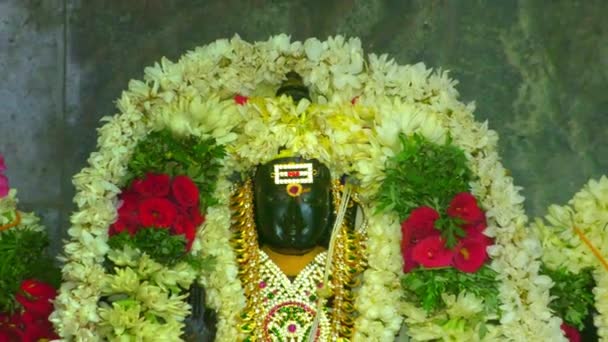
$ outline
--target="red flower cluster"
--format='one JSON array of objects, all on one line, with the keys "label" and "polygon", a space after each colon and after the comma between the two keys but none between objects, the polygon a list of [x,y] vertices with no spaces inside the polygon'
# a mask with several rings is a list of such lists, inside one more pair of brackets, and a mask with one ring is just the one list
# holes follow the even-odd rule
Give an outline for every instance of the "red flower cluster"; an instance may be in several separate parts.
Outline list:
[{"label": "red flower cluster", "polygon": [[38,341],[42,339],[56,339],[60,337],[54,331],[53,327],[48,318],[53,310],[53,306],[51,302],[56,296],[56,290],[51,286],[47,284],[33,279],[22,281],[19,292],[15,297],[17,301],[21,304],[23,310],[12,315],[8,315],[0,314],[0,341]]},{"label": "red flower cluster", "polygon": [[204,218],[201,214],[199,208],[199,191],[196,185],[189,177],[181,175],[171,179],[169,175],[149,173],[142,179],[137,179],[132,182],[131,187],[122,192],[120,197],[121,203],[118,209],[118,220],[111,225],[109,232],[110,236],[126,231],[133,236],[140,229],[154,228],[161,229],[169,229],[173,235],[185,235],[187,243],[186,249],[189,251],[194,240],[196,228],[204,222]]},{"label": "red flower cluster", "polygon": [[448,249],[441,237],[441,233],[435,226],[435,221],[440,217],[439,213],[432,208],[424,206],[414,209],[406,220],[402,222],[402,253],[404,260],[404,272],[408,272],[418,266],[429,268],[447,267],[452,266],[463,272],[474,273],[483,265],[487,258],[486,249],[493,241],[482,233],[486,227],[486,220],[484,212],[478,206],[475,197],[469,193],[459,193],[452,199],[447,210],[447,215],[453,218],[458,218],[463,222],[462,227],[466,234],[453,249]]}]

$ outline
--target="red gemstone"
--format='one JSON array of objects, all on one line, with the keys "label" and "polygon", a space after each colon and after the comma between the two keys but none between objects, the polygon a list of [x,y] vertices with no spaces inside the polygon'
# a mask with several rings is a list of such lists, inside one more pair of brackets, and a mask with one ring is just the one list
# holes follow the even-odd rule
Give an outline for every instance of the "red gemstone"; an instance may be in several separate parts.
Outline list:
[{"label": "red gemstone", "polygon": [[294,324],[290,324],[288,327],[288,331],[291,333],[292,333],[296,332],[297,328],[298,327]]},{"label": "red gemstone", "polygon": [[289,188],[289,192],[292,194],[297,194],[299,192],[299,188],[297,186],[293,186]]}]

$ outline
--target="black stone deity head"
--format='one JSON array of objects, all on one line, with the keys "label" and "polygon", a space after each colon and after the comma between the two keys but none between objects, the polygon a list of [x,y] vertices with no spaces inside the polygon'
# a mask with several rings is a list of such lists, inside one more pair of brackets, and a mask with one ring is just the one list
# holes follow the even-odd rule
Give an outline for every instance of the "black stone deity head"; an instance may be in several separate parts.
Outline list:
[{"label": "black stone deity head", "polygon": [[260,244],[265,245],[279,253],[296,255],[305,253],[318,246],[327,246],[334,218],[333,202],[331,190],[332,181],[329,169],[317,160],[307,160],[297,157],[288,157],[273,160],[258,167],[254,177],[254,195],[255,217]]}]

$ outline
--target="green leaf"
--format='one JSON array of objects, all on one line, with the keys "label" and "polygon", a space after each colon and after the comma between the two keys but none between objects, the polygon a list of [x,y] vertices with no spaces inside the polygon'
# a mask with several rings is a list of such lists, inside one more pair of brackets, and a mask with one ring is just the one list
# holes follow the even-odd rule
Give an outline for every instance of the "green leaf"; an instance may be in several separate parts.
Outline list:
[{"label": "green leaf", "polygon": [[185,259],[187,253],[185,248],[186,244],[185,238],[181,235],[171,235],[168,229],[150,227],[138,230],[136,234],[131,237],[128,232],[124,232],[111,236],[108,241],[110,248],[120,250],[126,245],[136,248],[147,254],[156,261],[162,264],[169,266],[173,265]]},{"label": "green leaf", "polygon": [[19,306],[14,297],[22,281],[26,279],[35,279],[47,283],[58,289],[61,276],[59,269],[53,264],[53,260],[47,255],[45,249],[48,245],[48,237],[44,231],[35,231],[24,229],[10,229],[0,233],[0,312],[14,312]]},{"label": "green leaf", "polygon": [[402,146],[402,151],[388,161],[385,173],[386,177],[377,195],[378,206],[381,211],[394,210],[402,220],[407,217],[413,209],[422,206],[429,206],[437,210],[442,217],[437,223],[437,228],[441,231],[446,244],[450,248],[454,246],[458,237],[464,236],[464,232],[453,218],[446,217],[445,210],[453,197],[457,193],[469,191],[469,184],[473,177],[463,150],[453,145],[449,137],[444,145],[440,145],[430,142],[420,135],[415,134],[408,137],[404,135],[399,136]]},{"label": "green leaf", "polygon": [[554,299],[550,303],[549,307],[568,324],[574,326],[579,330],[584,329],[584,320],[590,314],[590,309],[594,302],[592,290],[595,285],[591,268],[587,268],[582,270],[578,273],[569,272],[564,268],[553,270],[546,268],[543,264],[540,273],[551,277],[555,284],[549,292]]},{"label": "green leaf", "polygon": [[201,139],[197,137],[176,137],[167,130],[161,130],[150,134],[136,146],[128,166],[129,176],[125,183],[129,184],[133,179],[143,177],[147,172],[166,173],[171,176],[186,175],[190,177],[199,188],[201,205],[202,210],[218,202],[213,196],[222,160],[225,155],[224,146],[217,145],[214,139]]},{"label": "green leaf", "polygon": [[431,313],[446,306],[441,297],[442,293],[457,295],[463,292],[467,292],[484,299],[486,312],[497,312],[498,308],[498,291],[496,277],[497,273],[484,264],[476,273],[465,273],[453,268],[437,269],[430,270],[421,268],[413,270],[402,277],[401,284],[404,291],[405,300],[412,301],[420,306],[430,313]]}]

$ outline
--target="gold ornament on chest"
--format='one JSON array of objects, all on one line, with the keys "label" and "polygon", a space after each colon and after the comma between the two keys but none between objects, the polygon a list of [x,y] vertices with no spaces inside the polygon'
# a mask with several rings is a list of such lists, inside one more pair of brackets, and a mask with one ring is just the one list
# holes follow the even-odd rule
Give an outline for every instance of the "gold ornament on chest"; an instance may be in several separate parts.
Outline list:
[{"label": "gold ornament on chest", "polygon": [[[365,231],[355,230],[350,219],[337,219],[326,247],[319,246],[303,250],[301,254],[288,253],[283,254],[260,242],[256,225],[253,184],[249,179],[233,192],[231,203],[233,236],[231,243],[236,254],[239,268],[239,275],[247,301],[246,307],[240,315],[240,326],[241,338],[246,341],[322,341],[349,340],[353,333],[353,325],[357,314],[354,308],[354,290],[358,285],[358,277],[365,267],[364,248]],[[331,183],[331,198],[334,216],[339,217],[340,208],[344,210],[347,206],[340,197],[345,187],[336,180]],[[346,196],[351,208],[355,203]],[[299,198],[291,197],[295,201]]]}]

